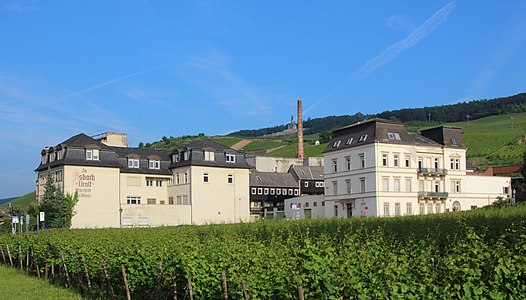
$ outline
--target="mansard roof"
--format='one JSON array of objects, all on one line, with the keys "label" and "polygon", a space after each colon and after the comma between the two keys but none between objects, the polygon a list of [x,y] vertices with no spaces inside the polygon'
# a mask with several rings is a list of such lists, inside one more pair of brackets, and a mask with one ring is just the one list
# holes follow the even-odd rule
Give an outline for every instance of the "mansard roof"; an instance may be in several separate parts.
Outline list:
[{"label": "mansard roof", "polygon": [[372,143],[377,142],[395,144],[401,144],[435,146],[440,147],[446,145],[438,142],[435,138],[431,138],[417,133],[408,132],[404,125],[398,121],[389,120],[378,118],[375,118],[356,123],[333,131],[333,136],[327,147],[323,152],[325,153]]},{"label": "mansard roof", "polygon": [[249,185],[255,187],[259,186],[264,187],[277,187],[296,188],[298,187],[298,183],[291,173],[264,172],[260,172],[255,170],[250,170],[250,176]]},{"label": "mansard roof", "polygon": [[301,180],[323,180],[324,171],[322,166],[302,166],[292,165],[289,170],[289,173],[293,173],[293,175],[297,178]]},{"label": "mansard roof", "polygon": [[[237,168],[249,168],[249,166],[246,162],[244,154],[211,140],[199,140],[186,145],[177,150],[174,151],[170,154],[179,157],[179,161],[172,162],[169,168],[174,168],[191,165],[216,167]],[[212,160],[206,160],[203,151],[213,151],[215,154]],[[227,154],[232,155],[235,157],[233,161],[227,161],[227,159],[231,159]],[[187,159],[184,160],[186,151]]]}]

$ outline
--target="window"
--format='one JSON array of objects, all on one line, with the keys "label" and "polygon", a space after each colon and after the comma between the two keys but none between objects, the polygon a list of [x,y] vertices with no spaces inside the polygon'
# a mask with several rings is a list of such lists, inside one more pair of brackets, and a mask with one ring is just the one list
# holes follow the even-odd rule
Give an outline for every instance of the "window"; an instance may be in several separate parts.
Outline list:
[{"label": "window", "polygon": [[180,183],[180,175],[178,172],[176,175],[176,184],[179,185]]},{"label": "window", "polygon": [[281,195],[281,190],[282,189],[278,188],[276,190],[276,195]]},{"label": "window", "polygon": [[55,172],[55,182],[62,182],[63,180],[63,174],[62,170],[59,170]]},{"label": "window", "polygon": [[341,141],[339,140],[336,141],[335,140],[332,146],[332,148],[336,148],[339,147]]},{"label": "window", "polygon": [[179,154],[177,153],[178,154],[173,154],[172,157],[172,162],[177,163],[175,162],[179,162]]},{"label": "window", "polygon": [[454,201],[456,202],[453,202],[452,209],[454,211],[459,211],[461,210],[461,206],[459,202],[458,201]]},{"label": "window", "polygon": [[309,182],[307,181],[304,182],[304,187],[308,187],[309,186]]},{"label": "window", "polygon": [[99,160],[99,150],[97,149],[86,149],[86,160]]},{"label": "window", "polygon": [[270,195],[275,195],[275,188],[271,188],[270,191]]},{"label": "window", "polygon": [[345,145],[350,145],[352,143],[353,139],[352,136],[350,139],[349,137],[346,141]]},{"label": "window", "polygon": [[154,198],[148,198],[147,200],[147,204],[156,204],[156,199]]},{"label": "window", "polygon": [[440,159],[436,158],[434,160],[434,166],[435,170],[438,170],[439,168],[439,160]]},{"label": "window", "polygon": [[305,202],[305,208],[310,207],[309,204],[309,202]]},{"label": "window", "polygon": [[382,191],[386,191],[385,192],[389,191],[389,181],[388,177],[383,177],[382,180]]},{"label": "window", "polygon": [[189,199],[187,195],[183,195],[182,199],[183,205],[191,205],[191,201]]},{"label": "window", "polygon": [[365,162],[365,153],[360,153],[359,156],[360,160],[360,164],[361,168],[365,168],[366,163]]},{"label": "window", "polygon": [[173,196],[171,197],[169,197],[169,204],[172,205],[174,204],[174,200]]},{"label": "window", "polygon": [[394,178],[394,191],[396,192],[400,192],[400,178]]},{"label": "window", "polygon": [[208,183],[209,181],[209,174],[207,173],[203,173],[203,181],[204,183]]},{"label": "window", "polygon": [[317,207],[317,203],[315,200],[313,203],[313,207]]},{"label": "window", "polygon": [[227,177],[227,183],[229,184],[233,184],[233,176],[232,174],[228,174]]},{"label": "window", "polygon": [[393,165],[395,167],[399,167],[399,154],[395,154],[394,156]]},{"label": "window", "polygon": [[182,196],[177,196],[176,199],[176,204],[178,205],[182,205]]},{"label": "window", "polygon": [[358,142],[365,142],[367,138],[367,134],[364,134],[366,135],[362,135],[359,139]]},{"label": "window", "polygon": [[345,180],[346,182],[346,190],[349,195],[351,192],[351,179],[347,179]]},{"label": "window", "polygon": [[427,214],[433,214],[433,203],[428,203]]},{"label": "window", "polygon": [[63,159],[62,158],[62,155],[63,151],[61,150],[59,151],[58,151],[56,155],[57,155],[56,159],[59,160]]},{"label": "window", "polygon": [[334,181],[332,182],[333,186],[333,194],[336,195],[338,194],[338,182],[336,181]]},{"label": "window", "polygon": [[408,202],[407,204],[406,202],[406,214],[408,215],[412,215],[412,203]]},{"label": "window", "polygon": [[424,203],[420,203],[419,206],[419,213],[420,215],[424,215],[425,213],[425,207]]},{"label": "window", "polygon": [[411,189],[412,183],[412,182],[411,178],[406,178],[405,183],[405,191],[407,192],[411,192],[412,188]]},{"label": "window", "polygon": [[405,156],[405,167],[408,168],[410,167],[410,156]]},{"label": "window", "polygon": [[423,168],[423,159],[422,157],[418,157],[418,167],[419,169]]},{"label": "window", "polygon": [[460,160],[457,158],[451,158],[450,161],[451,166],[450,164],[450,166],[452,170],[460,170]]},{"label": "window", "polygon": [[263,188],[258,188],[258,195],[262,195],[263,193]]},{"label": "window", "polygon": [[460,180],[452,180],[451,183],[451,192],[454,193],[460,193],[461,191],[461,185]]},{"label": "window", "polygon": [[150,187],[153,186],[153,180],[151,179],[146,179],[146,186]]},{"label": "window", "polygon": [[268,195],[269,193],[269,189],[268,188],[264,188],[264,195]]},{"label": "window", "polygon": [[361,177],[360,180],[360,191],[361,193],[365,193],[366,187],[366,183],[365,179],[366,181],[365,177]]},{"label": "window", "polygon": [[334,205],[334,213],[335,217],[338,217],[338,206],[336,205]]},{"label": "window", "polygon": [[333,173],[337,173],[337,159],[332,159],[333,171]]},{"label": "window", "polygon": [[387,153],[383,153],[382,156],[382,166],[387,167],[388,165],[388,155]]},{"label": "window", "polygon": [[299,190],[298,189],[294,189],[294,195],[297,196],[299,195]]},{"label": "window", "polygon": [[149,163],[149,168],[152,169],[160,169],[160,161],[158,160],[150,160]]},{"label": "window", "polygon": [[127,204],[140,204],[141,200],[141,197],[133,196],[128,196],[127,199]]},{"label": "window", "polygon": [[509,187],[505,186],[507,187],[503,187],[503,194],[509,194]]},{"label": "window", "polygon": [[390,140],[401,140],[399,133],[387,133],[389,141]]},{"label": "window", "polygon": [[215,152],[211,151],[209,151],[203,150],[203,154],[205,162],[206,161],[214,161],[215,159]]},{"label": "window", "polygon": [[440,188],[439,181],[435,181],[434,185],[435,191],[436,192],[440,192]]},{"label": "window", "polygon": [[419,180],[419,191],[422,192],[424,191],[424,182],[423,180]]},{"label": "window", "polygon": [[251,194],[254,195],[256,194],[256,188],[252,187],[254,188],[251,188]]},{"label": "window", "polygon": [[282,195],[285,195],[283,196],[287,195],[287,190],[288,189],[284,188],[282,190]]},{"label": "window", "polygon": [[322,206],[325,206],[325,201],[322,201]]},{"label": "window", "polygon": [[395,203],[395,216],[400,216],[401,214],[401,208],[400,203]]},{"label": "window", "polygon": [[388,202],[384,202],[384,214],[385,216],[389,216],[390,215],[389,208],[389,204]]},{"label": "window", "polygon": [[437,214],[441,213],[441,204],[437,203],[435,207],[435,211]]},{"label": "window", "polygon": [[229,153],[225,154],[226,158],[226,162],[231,163],[235,163],[235,154],[232,154]]},{"label": "window", "polygon": [[289,189],[288,191],[288,195],[293,195],[293,189]]},{"label": "window", "polygon": [[345,158],[346,162],[346,168],[348,171],[351,170],[351,163],[350,156],[346,156]]},{"label": "window", "polygon": [[162,180],[156,180],[156,186],[158,187],[162,187]]},{"label": "window", "polygon": [[188,173],[185,172],[184,175],[184,182],[185,184],[188,183]]},{"label": "window", "polygon": [[128,167],[131,168],[139,168],[139,159],[128,158]]}]

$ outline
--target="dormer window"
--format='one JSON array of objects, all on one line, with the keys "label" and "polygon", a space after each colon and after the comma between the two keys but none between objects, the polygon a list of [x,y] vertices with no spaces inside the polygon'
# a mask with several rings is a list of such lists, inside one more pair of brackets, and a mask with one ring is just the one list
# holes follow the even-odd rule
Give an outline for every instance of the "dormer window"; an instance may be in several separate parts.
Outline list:
[{"label": "dormer window", "polygon": [[235,154],[227,153],[225,154],[226,158],[226,162],[231,163],[235,163]]},{"label": "dormer window", "polygon": [[52,162],[55,160],[55,153],[53,152],[49,154],[49,161]]},{"label": "dormer window", "polygon": [[358,142],[365,142],[367,138],[368,135],[366,134],[364,135],[363,135],[359,138]]},{"label": "dormer window", "polygon": [[353,139],[352,137],[350,138],[348,138],[345,143],[345,145],[350,145],[352,143]]},{"label": "dormer window", "polygon": [[189,160],[189,156],[190,152],[188,151],[184,151],[183,154],[183,160]]},{"label": "dormer window", "polygon": [[178,154],[173,154],[172,157],[172,162],[177,163],[175,162],[179,162],[179,154],[177,153]]},{"label": "dormer window", "polygon": [[158,160],[149,160],[149,168],[152,169],[160,169],[160,161]]},{"label": "dormer window", "polygon": [[139,168],[139,159],[137,158],[128,158],[128,167],[131,168]]},{"label": "dormer window", "polygon": [[453,145],[457,145],[457,141],[456,138],[452,137],[451,140],[451,144]]},{"label": "dormer window", "polygon": [[97,149],[86,149],[86,160],[99,160],[99,150]]},{"label": "dormer window", "polygon": [[214,161],[215,159],[215,152],[213,151],[207,150],[203,150],[203,154],[205,162],[206,161]]},{"label": "dormer window", "polygon": [[387,135],[388,135],[388,139],[391,140],[401,140],[399,133],[394,133],[388,132]]},{"label": "dormer window", "polygon": [[61,160],[62,158],[63,151],[61,150],[57,152],[56,155],[56,160]]},{"label": "dormer window", "polygon": [[341,140],[338,140],[333,143],[332,148],[336,148],[339,147],[339,146],[341,142]]}]

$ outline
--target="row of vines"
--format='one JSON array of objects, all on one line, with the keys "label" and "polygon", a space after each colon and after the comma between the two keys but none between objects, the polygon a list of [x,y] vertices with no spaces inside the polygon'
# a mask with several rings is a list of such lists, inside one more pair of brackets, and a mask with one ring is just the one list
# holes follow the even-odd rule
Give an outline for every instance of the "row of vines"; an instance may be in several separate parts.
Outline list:
[{"label": "row of vines", "polygon": [[[122,276],[123,266],[132,299],[190,299],[190,287],[194,299],[220,299],[223,295],[222,280],[225,273],[229,299],[298,299],[297,287],[302,286],[305,299],[380,299],[393,298],[416,299],[487,298],[494,299],[525,298],[526,291],[526,206],[518,206],[501,209],[483,209],[467,212],[427,216],[391,218],[337,219],[294,221],[268,221],[246,224],[123,229],[50,230],[36,235],[0,235],[0,244],[4,253],[8,247],[15,261],[31,260],[32,272],[59,283],[64,283],[63,272],[58,271],[63,264],[72,273],[71,277],[89,275],[95,298],[108,298],[108,284],[117,298],[127,298]],[[85,290],[84,281],[71,279],[71,285]],[[18,255],[19,249],[25,254]]]}]

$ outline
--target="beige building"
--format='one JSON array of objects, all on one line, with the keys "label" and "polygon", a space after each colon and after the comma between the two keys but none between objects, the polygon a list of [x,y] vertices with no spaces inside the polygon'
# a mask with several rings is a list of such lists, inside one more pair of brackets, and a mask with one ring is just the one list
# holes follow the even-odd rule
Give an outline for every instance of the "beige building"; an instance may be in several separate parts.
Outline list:
[{"label": "beige building", "polygon": [[[410,132],[399,122],[380,119],[372,119],[335,130],[328,146],[324,151],[324,168],[325,192],[323,204],[325,217],[380,216],[392,216],[430,214],[459,210],[467,210],[491,204],[500,197],[509,197],[511,181],[510,177],[476,176],[466,168],[466,149],[462,142],[461,128],[442,126],[423,131],[419,134]],[[293,198],[291,201],[302,202]]]},{"label": "beige building", "polygon": [[[39,202],[43,194],[47,171],[51,172],[58,186],[66,193],[78,193],[79,200],[75,208],[76,213],[72,220],[72,228],[154,226],[249,221],[248,179],[248,167],[244,160],[244,156],[231,149],[212,142],[207,142],[209,147],[204,151],[198,148],[199,144],[171,154],[164,151],[133,148],[128,148],[125,135],[118,133],[108,133],[93,138],[83,134],[77,135],[54,147],[46,147],[43,151],[40,165],[37,169],[36,197]],[[211,160],[201,163],[199,151],[216,154],[217,160]],[[209,184],[200,181],[204,176],[208,173]],[[227,156],[235,162],[223,162]]]}]

